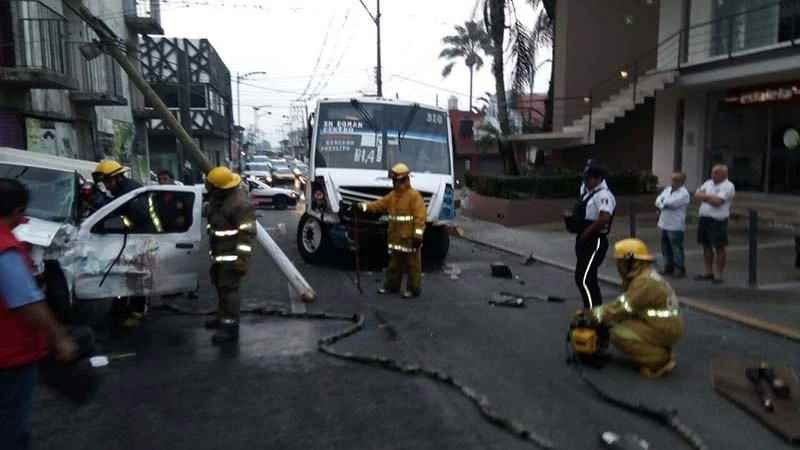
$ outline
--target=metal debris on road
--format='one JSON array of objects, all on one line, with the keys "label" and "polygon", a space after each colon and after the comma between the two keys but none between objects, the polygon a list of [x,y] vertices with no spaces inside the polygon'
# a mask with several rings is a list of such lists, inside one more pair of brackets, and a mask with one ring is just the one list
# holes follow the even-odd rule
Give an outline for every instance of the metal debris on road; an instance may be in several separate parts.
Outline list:
[{"label": "metal debris on road", "polygon": [[495,293],[492,298],[488,302],[491,306],[495,306],[521,308],[525,308],[525,299],[521,297],[517,296],[513,296],[505,295],[505,293]]},{"label": "metal debris on road", "polygon": [[496,262],[491,264],[491,273],[493,277],[510,279],[514,277],[508,265],[504,263],[500,262]]},{"label": "metal debris on road", "polygon": [[519,298],[525,301],[530,300],[544,302],[561,303],[565,302],[565,299],[557,296],[541,295],[533,293],[523,294],[519,294],[503,291],[494,294],[496,298],[501,297],[504,299],[515,299]]},{"label": "metal debris on road", "polygon": [[458,280],[462,271],[457,265],[453,264],[447,264],[443,272],[446,275],[452,280]]}]

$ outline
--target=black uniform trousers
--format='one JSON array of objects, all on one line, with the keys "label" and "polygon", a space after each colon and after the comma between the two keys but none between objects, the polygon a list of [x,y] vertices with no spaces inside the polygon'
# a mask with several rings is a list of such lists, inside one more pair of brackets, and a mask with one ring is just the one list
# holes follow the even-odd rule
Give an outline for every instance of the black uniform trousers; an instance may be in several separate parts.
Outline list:
[{"label": "black uniform trousers", "polygon": [[576,239],[575,250],[577,261],[574,277],[575,281],[581,295],[585,308],[592,308],[602,304],[602,296],[599,285],[597,272],[599,267],[605,258],[609,245],[607,237],[605,234],[589,239],[584,242],[579,241],[580,233]]}]

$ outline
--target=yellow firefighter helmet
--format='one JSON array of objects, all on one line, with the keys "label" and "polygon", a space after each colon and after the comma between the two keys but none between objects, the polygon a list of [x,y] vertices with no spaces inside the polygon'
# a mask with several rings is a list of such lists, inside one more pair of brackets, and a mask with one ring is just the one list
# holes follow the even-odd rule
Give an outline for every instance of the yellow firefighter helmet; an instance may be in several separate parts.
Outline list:
[{"label": "yellow firefighter helmet", "polygon": [[389,174],[391,179],[401,179],[410,176],[410,169],[405,163],[399,163],[394,165],[391,169]]},{"label": "yellow firefighter helmet", "polygon": [[207,174],[207,182],[217,189],[225,190],[237,187],[241,182],[241,177],[237,174],[234,173],[226,167],[221,166],[213,169]]},{"label": "yellow firefighter helmet", "polygon": [[110,177],[123,174],[126,170],[119,162],[112,160],[101,160],[97,165],[94,174],[103,178]]},{"label": "yellow firefighter helmet", "polygon": [[650,252],[647,246],[641,239],[629,238],[617,242],[614,247],[614,259],[632,259],[651,262],[655,260],[654,256]]}]

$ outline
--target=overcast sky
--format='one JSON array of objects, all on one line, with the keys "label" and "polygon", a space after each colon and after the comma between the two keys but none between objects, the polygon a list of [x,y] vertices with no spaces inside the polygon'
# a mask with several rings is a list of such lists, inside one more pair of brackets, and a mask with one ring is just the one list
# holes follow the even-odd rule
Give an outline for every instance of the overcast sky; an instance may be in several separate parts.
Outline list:
[{"label": "overcast sky", "polygon": [[[375,26],[358,0],[162,0],[162,24],[168,37],[208,38],[235,77],[239,73],[262,71],[268,75],[254,76],[241,85],[242,124],[248,128],[254,121],[254,106],[271,105],[260,110],[259,127],[275,145],[287,128],[281,116],[290,114],[289,106],[303,95],[321,97],[349,96],[375,92],[374,69],[376,62]],[[477,0],[382,0],[382,23],[384,96],[435,104],[437,93],[440,106],[446,106],[448,96],[457,95],[460,109],[468,109],[469,71],[460,63],[447,79],[440,76],[445,61],[438,59],[442,37],[453,32],[453,26],[471,18]],[[485,58],[485,66],[475,77],[475,97],[494,90],[489,58]],[[550,67],[545,64],[537,77],[536,91],[545,91]],[[526,10],[526,22],[531,23],[535,13]],[[374,13],[375,0],[364,0]],[[309,100],[309,109],[314,108],[314,100]],[[541,55],[540,60],[546,60],[550,55]]]}]

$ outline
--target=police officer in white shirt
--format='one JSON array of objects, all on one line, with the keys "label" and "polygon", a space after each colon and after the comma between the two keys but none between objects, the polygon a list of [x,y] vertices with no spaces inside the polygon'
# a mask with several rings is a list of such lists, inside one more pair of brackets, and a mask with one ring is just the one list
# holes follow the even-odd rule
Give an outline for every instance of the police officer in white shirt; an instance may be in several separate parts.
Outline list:
[{"label": "police officer in white shirt", "polygon": [[608,241],[607,236],[610,230],[616,204],[615,198],[611,192],[605,180],[605,170],[595,162],[590,162],[584,171],[584,183],[581,187],[581,201],[585,203],[585,214],[581,233],[577,234],[575,249],[577,260],[575,271],[575,281],[583,300],[585,308],[592,308],[602,304],[602,297],[597,276],[597,272],[605,257],[608,249]]},{"label": "police officer in white shirt", "polygon": [[697,275],[696,280],[710,280],[717,285],[723,283],[723,275],[726,264],[726,247],[728,243],[728,222],[732,201],[735,195],[735,185],[728,180],[728,168],[724,165],[715,165],[712,169],[712,178],[704,183],[695,194],[695,198],[702,202],[699,211],[698,242],[703,246],[704,254],[705,272],[701,275]]},{"label": "police officer in white shirt", "polygon": [[655,205],[660,211],[659,216],[658,227],[661,231],[661,245],[664,262],[664,267],[661,273],[667,275],[673,275],[678,278],[685,278],[684,234],[687,208],[691,200],[690,194],[684,186],[686,175],[680,172],[672,173],[671,186],[666,187],[656,199]]}]

